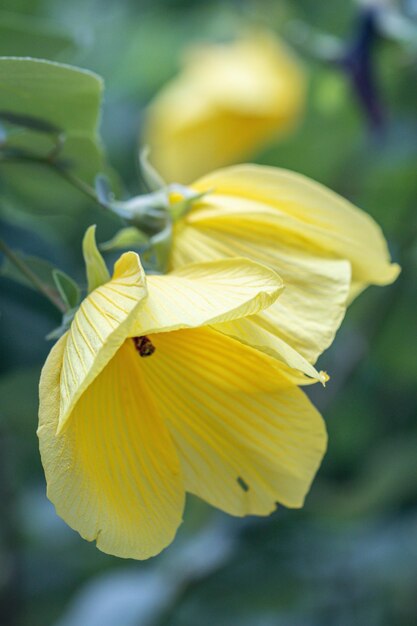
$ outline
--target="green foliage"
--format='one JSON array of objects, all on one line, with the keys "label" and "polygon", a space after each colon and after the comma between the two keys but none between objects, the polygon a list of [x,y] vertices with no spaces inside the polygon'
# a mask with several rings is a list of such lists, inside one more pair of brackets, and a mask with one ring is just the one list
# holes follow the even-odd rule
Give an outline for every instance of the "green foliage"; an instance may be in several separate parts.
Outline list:
[{"label": "green foliage", "polygon": [[[0,147],[0,183],[4,203],[0,208],[0,214],[11,223],[25,222],[27,213],[39,216],[66,216],[73,221],[71,227],[75,230],[78,225],[87,227],[80,222],[79,213],[83,206],[83,185],[93,185],[96,176],[102,171],[110,176],[113,185],[118,189],[118,179],[106,163],[98,131],[102,100],[103,82],[100,77],[89,71],[38,59],[4,58],[0,59],[0,119],[7,134]],[[79,190],[66,183],[67,179],[78,181]]]},{"label": "green foliage", "polygon": [[81,290],[73,279],[65,273],[60,270],[54,269],[52,275],[57,289],[62,299],[68,310],[76,308],[79,304],[81,299]]},{"label": "green foliage", "polygon": [[[36,131],[45,131],[40,126],[44,122],[48,125],[53,125],[62,136],[63,145],[58,154],[59,162],[83,179],[92,182],[96,174],[104,168],[97,132],[103,85],[101,79],[92,72],[37,59],[0,58],[0,112],[22,116],[24,122],[19,124],[19,117],[12,126],[22,127],[18,133],[11,129],[7,139],[7,148],[24,150],[41,159],[48,158],[56,143],[45,142],[44,137],[38,135]],[[27,121],[32,118],[41,121],[30,126]]]},{"label": "green foliage", "polygon": [[73,37],[65,31],[45,20],[31,16],[20,15],[16,13],[11,13],[0,10],[0,56],[38,57],[45,59],[56,60],[65,54],[69,55],[74,53],[75,45]]},{"label": "green foliage", "polygon": [[[24,262],[46,287],[59,295],[59,293],[53,277],[54,267],[52,263],[44,259],[22,253],[18,251],[14,251],[14,255]],[[5,257],[0,269],[1,275],[32,289],[36,289],[32,281],[13,263],[6,257]]]}]

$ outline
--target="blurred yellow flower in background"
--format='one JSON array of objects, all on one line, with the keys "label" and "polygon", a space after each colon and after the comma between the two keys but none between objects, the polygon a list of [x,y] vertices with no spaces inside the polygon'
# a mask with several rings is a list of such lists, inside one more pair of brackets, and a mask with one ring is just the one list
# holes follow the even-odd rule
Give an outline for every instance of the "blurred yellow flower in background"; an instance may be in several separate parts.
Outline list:
[{"label": "blurred yellow flower in background", "polygon": [[[331,344],[350,300],[369,284],[384,285],[394,282],[400,268],[391,262],[385,239],[379,227],[372,218],[332,191],[300,174],[276,168],[252,165],[240,165],[217,171],[199,180],[190,187],[196,194],[207,193],[193,204],[190,211],[176,221],[170,267],[178,268],[189,263],[238,256],[259,262],[277,271],[284,281],[285,287],[283,294],[270,308],[253,317],[222,324],[223,331],[273,355],[310,378],[297,380],[306,383],[323,378],[312,366],[323,351]],[[172,203],[179,199],[172,195]]]},{"label": "blurred yellow flower in background", "polygon": [[305,100],[305,77],[302,69],[288,48],[269,31],[259,31],[229,43],[208,44],[189,51],[181,73],[163,88],[150,105],[145,122],[144,141],[151,148],[154,165],[168,182],[188,183],[213,169],[242,161],[275,137],[291,129],[300,116]]},{"label": "blurred yellow flower in background", "polygon": [[255,314],[272,304],[282,292],[282,281],[274,271],[248,260],[232,259],[193,265],[166,276],[145,276],[138,255],[130,251],[120,256],[111,279],[96,249],[91,229],[83,241],[90,293],[81,304],[67,332],[52,349],[41,374],[38,436],[49,496],[60,516],[87,540],[95,540],[100,550],[122,557],[147,558],[160,552],[174,537],[182,517],[186,490],[231,514],[241,516],[250,514],[267,515],[275,509],[277,502],[300,508],[326,448],[326,434],[323,420],[300,389],[295,386],[277,360],[218,331],[217,325]]}]

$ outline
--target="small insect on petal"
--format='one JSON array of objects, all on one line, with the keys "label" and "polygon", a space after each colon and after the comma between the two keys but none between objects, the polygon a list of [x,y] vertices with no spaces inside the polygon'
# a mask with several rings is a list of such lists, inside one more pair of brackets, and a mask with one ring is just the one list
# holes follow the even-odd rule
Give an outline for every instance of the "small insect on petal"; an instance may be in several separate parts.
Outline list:
[{"label": "small insect on petal", "polygon": [[140,336],[138,337],[134,337],[133,340],[136,349],[141,357],[145,357],[150,356],[155,352],[155,347],[149,338],[145,336]]}]

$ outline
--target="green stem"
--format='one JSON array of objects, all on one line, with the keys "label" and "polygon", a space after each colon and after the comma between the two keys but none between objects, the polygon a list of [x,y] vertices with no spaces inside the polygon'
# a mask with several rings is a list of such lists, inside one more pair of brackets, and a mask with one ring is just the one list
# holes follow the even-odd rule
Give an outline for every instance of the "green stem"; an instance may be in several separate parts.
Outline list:
[{"label": "green stem", "polygon": [[4,241],[0,239],[0,250],[19,271],[32,283],[34,287],[52,303],[61,313],[65,313],[66,309],[64,304],[59,297],[52,292],[36,275],[23,260],[16,255],[7,245]]},{"label": "green stem", "polygon": [[90,199],[104,209],[108,210],[108,208],[105,204],[101,203],[94,189],[82,180],[58,164],[51,157],[44,157],[28,154],[21,154],[17,156],[12,156],[0,157],[0,162],[28,163],[33,163],[47,167],[80,191]]},{"label": "green stem", "polygon": [[47,165],[57,174],[88,197],[102,208],[108,210],[108,208],[105,204],[101,203],[99,199],[96,194],[94,189],[82,180],[67,170],[60,167],[54,163],[49,161],[45,161],[44,164]]}]

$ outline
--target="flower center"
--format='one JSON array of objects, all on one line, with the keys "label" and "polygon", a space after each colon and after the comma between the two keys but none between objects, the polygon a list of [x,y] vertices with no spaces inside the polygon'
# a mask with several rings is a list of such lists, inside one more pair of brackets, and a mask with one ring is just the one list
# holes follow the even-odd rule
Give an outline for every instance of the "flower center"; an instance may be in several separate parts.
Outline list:
[{"label": "flower center", "polygon": [[152,355],[155,351],[155,347],[149,338],[145,336],[140,336],[138,337],[133,337],[133,341],[136,349],[141,357],[147,357]]}]

